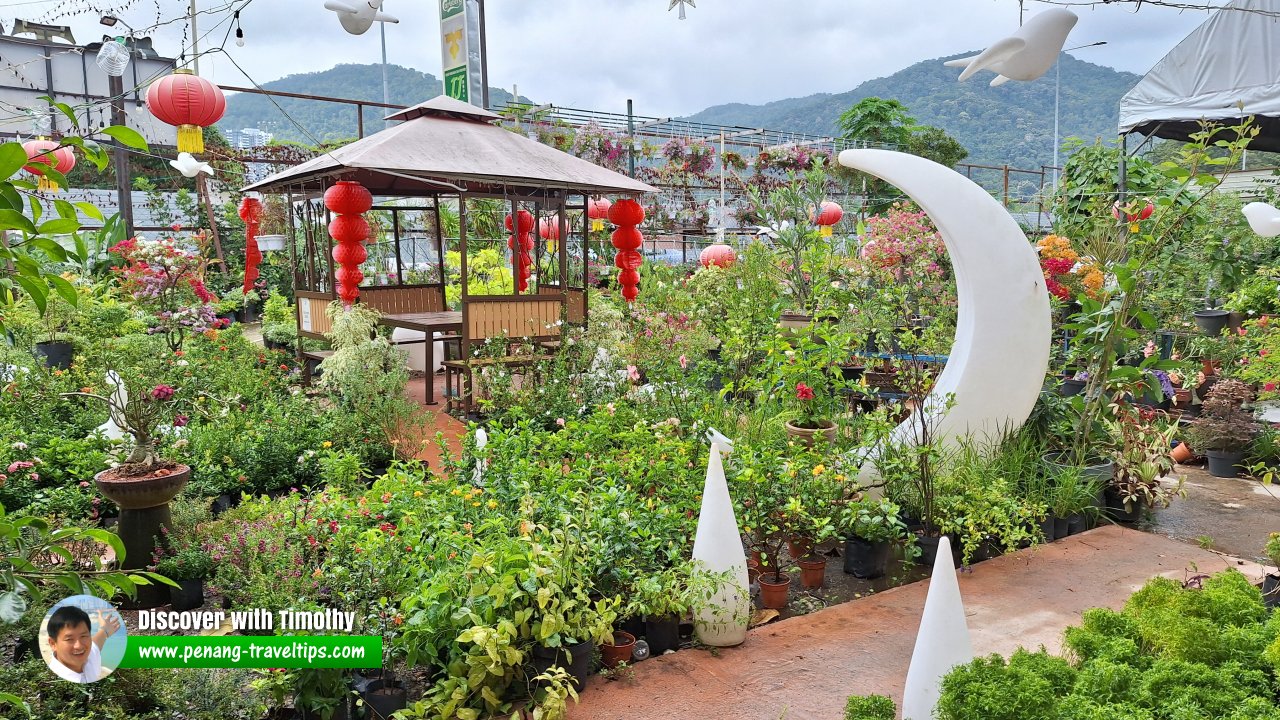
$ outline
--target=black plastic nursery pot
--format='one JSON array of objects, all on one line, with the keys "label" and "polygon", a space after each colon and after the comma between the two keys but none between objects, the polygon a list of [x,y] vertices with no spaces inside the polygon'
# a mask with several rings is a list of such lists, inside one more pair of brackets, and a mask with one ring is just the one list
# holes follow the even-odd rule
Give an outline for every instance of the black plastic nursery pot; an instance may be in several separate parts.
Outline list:
[{"label": "black plastic nursery pot", "polygon": [[844,572],[863,579],[872,579],[881,577],[885,574],[891,550],[891,545],[888,541],[870,542],[858,537],[849,537],[845,543],[845,553],[843,567]]},{"label": "black plastic nursery pot", "polygon": [[1108,517],[1119,523],[1130,524],[1136,523],[1141,519],[1142,513],[1141,503],[1135,502],[1129,502],[1127,510],[1124,500],[1120,493],[1109,487],[1105,491],[1106,504],[1105,509]]},{"label": "black plastic nursery pot", "polygon": [[1039,528],[1043,536],[1046,543],[1051,542],[1057,539],[1056,526],[1056,518],[1052,515],[1048,515],[1039,522]]},{"label": "black plastic nursery pot", "polygon": [[[930,567],[934,565],[936,561],[940,543],[941,536],[934,536],[922,535],[917,537],[917,543],[921,551],[921,555],[917,561],[917,563]],[[959,567],[958,551],[959,549],[953,537],[951,540],[951,550],[953,566]]]},{"label": "black plastic nursery pot", "polygon": [[1088,525],[1086,516],[1080,513],[1074,513],[1068,517],[1068,536],[1078,534],[1088,529]]},{"label": "black plastic nursery pot", "polygon": [[1059,394],[1065,397],[1070,397],[1078,395],[1082,393],[1086,385],[1086,381],[1082,380],[1068,379],[1064,379],[1061,384],[1058,390]]},{"label": "black plastic nursery pot", "polygon": [[1245,453],[1241,451],[1228,452],[1224,451],[1208,450],[1204,452],[1208,461],[1207,468],[1210,474],[1215,477],[1228,478],[1234,478],[1238,476]]},{"label": "black plastic nursery pot", "polygon": [[1224,310],[1208,308],[1196,311],[1193,315],[1196,324],[1205,335],[1215,336],[1219,335],[1228,325],[1230,318],[1230,313]]},{"label": "black plastic nursery pot", "polygon": [[407,692],[398,682],[379,679],[373,679],[366,683],[360,693],[361,698],[367,711],[367,717],[371,720],[388,720],[392,714],[407,707]]},{"label": "black plastic nursery pot", "polygon": [[651,656],[659,656],[670,650],[674,651],[679,649],[679,618],[675,616],[654,618],[647,618],[645,624],[645,639],[649,646]]},{"label": "black plastic nursery pot", "polygon": [[1069,522],[1069,518],[1055,517],[1054,518],[1054,526],[1053,535],[1055,539],[1062,539],[1070,535]]},{"label": "black plastic nursery pot", "polygon": [[63,341],[46,341],[34,343],[34,355],[41,358],[44,365],[51,369],[70,369],[74,348],[71,342]]},{"label": "black plastic nursery pot", "polygon": [[1274,609],[1280,606],[1280,575],[1274,574],[1269,574],[1264,577],[1262,585],[1262,590],[1264,602],[1268,609]]},{"label": "black plastic nursery pot", "polygon": [[171,608],[175,611],[186,611],[201,607],[204,602],[204,587],[202,578],[192,580],[178,580],[178,587],[169,587]]},{"label": "black plastic nursery pot", "polygon": [[589,674],[590,663],[594,648],[594,644],[590,640],[575,645],[559,648],[549,648],[538,645],[534,647],[532,653],[534,666],[537,674],[541,674],[554,666],[562,667],[572,676],[575,688],[580,691],[585,687]]}]

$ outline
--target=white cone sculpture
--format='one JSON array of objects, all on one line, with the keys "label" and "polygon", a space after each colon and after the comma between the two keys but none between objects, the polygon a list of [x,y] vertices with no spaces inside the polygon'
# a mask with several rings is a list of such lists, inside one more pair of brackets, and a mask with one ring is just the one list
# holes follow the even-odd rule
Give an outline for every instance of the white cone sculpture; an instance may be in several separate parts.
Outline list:
[{"label": "white cone sculpture", "polygon": [[713,427],[707,429],[706,436],[707,440],[713,447],[719,444],[719,451],[722,456],[726,456],[733,452],[734,444],[732,440]]},{"label": "white cone sculpture", "polygon": [[1269,204],[1261,202],[1251,202],[1244,206],[1242,210],[1252,230],[1262,237],[1274,237],[1280,234],[1280,210]]},{"label": "white cone sculpture", "polygon": [[479,455],[487,444],[487,431],[483,428],[477,428],[475,435],[475,442],[477,454],[477,460],[473,472],[473,485],[480,487],[484,487],[483,473],[487,466],[487,460]]},{"label": "white cone sculpture", "polygon": [[694,619],[695,631],[699,641],[709,646],[726,647],[740,644],[745,641],[751,614],[746,559],[723,468],[720,447],[712,443],[692,557],[704,570],[714,573],[728,573],[728,579],[702,608],[698,608]]},{"label": "white cone sculpture", "polygon": [[[106,383],[114,388],[112,392],[112,401],[116,407],[124,408],[128,401],[126,388],[117,372],[112,370],[106,374]],[[123,429],[114,421],[114,416],[109,413],[108,419],[98,429],[104,437],[110,440],[118,440],[124,437]]]},{"label": "white cone sculpture", "polygon": [[1078,19],[1074,13],[1063,8],[1053,8],[1032,17],[1013,34],[994,43],[978,55],[944,62],[947,67],[964,67],[958,81],[964,81],[980,70],[988,69],[997,73],[997,77],[991,81],[990,86],[998,86],[1010,80],[1031,81],[1043,76],[1056,62],[1068,36]]},{"label": "white cone sculpture", "polygon": [[928,590],[921,622],[906,679],[902,709],[902,720],[931,720],[940,694],[940,685],[943,678],[953,667],[970,662],[974,657],[960,593],[949,538],[944,535],[940,540]]}]

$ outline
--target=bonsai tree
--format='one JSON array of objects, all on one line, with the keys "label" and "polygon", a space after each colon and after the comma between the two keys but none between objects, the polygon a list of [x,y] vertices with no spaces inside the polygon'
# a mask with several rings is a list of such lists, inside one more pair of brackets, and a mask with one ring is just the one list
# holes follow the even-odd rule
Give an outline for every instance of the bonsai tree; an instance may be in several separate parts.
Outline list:
[{"label": "bonsai tree", "polygon": [[151,333],[163,335],[171,351],[181,350],[186,336],[226,325],[216,317],[215,306],[217,299],[205,286],[204,275],[206,262],[203,247],[206,239],[203,233],[196,233],[186,240],[175,236],[152,239],[140,237],[124,240],[109,250],[121,256],[124,262],[119,271],[123,286],[132,296],[137,305],[150,315]]},{"label": "bonsai tree", "polygon": [[178,375],[175,369],[182,361],[182,351],[167,352],[154,335],[135,335],[103,341],[94,352],[92,358],[98,366],[108,369],[108,382],[115,386],[109,395],[83,391],[63,394],[63,397],[86,397],[106,405],[111,421],[133,439],[133,445],[123,464],[116,469],[120,476],[144,476],[174,464],[160,457],[157,442],[159,438],[158,428],[164,423],[178,428],[186,424],[188,416],[179,412],[183,406],[184,396],[183,387],[171,384]]},{"label": "bonsai tree", "polygon": [[1203,404],[1200,416],[1193,421],[1189,429],[1189,443],[1200,452],[1211,451],[1232,453],[1244,451],[1261,430],[1261,425],[1243,408],[1243,404],[1252,398],[1252,393],[1248,386],[1238,380],[1224,379],[1214,384]]}]

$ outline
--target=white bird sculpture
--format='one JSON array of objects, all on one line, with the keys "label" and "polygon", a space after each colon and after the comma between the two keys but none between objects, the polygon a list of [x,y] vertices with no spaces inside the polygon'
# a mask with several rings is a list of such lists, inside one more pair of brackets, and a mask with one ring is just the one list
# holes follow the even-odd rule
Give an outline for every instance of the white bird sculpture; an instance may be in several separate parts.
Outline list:
[{"label": "white bird sculpture", "polygon": [[349,33],[355,35],[360,35],[364,33],[376,22],[399,23],[398,18],[379,12],[384,0],[353,0],[349,2],[337,0],[327,0],[324,4],[325,9],[332,11],[336,13],[344,29]]},{"label": "white bird sculpture", "polygon": [[1043,76],[1056,62],[1068,35],[1078,20],[1077,14],[1062,8],[1053,8],[1032,17],[1013,34],[998,41],[976,56],[948,61],[944,64],[949,67],[965,67],[958,79],[963,82],[979,71],[987,69],[997,72],[997,77],[989,83],[993,88],[1010,80],[1031,81]]},{"label": "white bird sculpture", "polygon": [[208,163],[197,160],[191,153],[185,152],[180,152],[175,160],[171,160],[169,164],[181,173],[185,178],[195,178],[202,172],[211,176],[214,175],[214,170]]},{"label": "white bird sculpture", "polygon": [[1244,206],[1242,210],[1252,230],[1262,237],[1274,237],[1280,234],[1280,210],[1269,204],[1261,202],[1251,202]]}]

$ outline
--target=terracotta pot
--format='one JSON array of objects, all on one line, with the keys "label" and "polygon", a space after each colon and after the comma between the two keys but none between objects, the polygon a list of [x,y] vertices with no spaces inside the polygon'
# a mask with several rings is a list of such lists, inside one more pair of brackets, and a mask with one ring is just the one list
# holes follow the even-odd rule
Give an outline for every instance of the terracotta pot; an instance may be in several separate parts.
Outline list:
[{"label": "terracotta pot", "polygon": [[1191,462],[1197,457],[1187,442],[1181,441],[1173,448],[1170,455],[1174,462],[1180,464],[1185,464]]},{"label": "terracotta pot", "polygon": [[1215,375],[1217,370],[1220,366],[1220,361],[1214,360],[1206,360],[1202,360],[1202,372],[1206,377]]},{"label": "terracotta pot", "polygon": [[761,606],[767,609],[782,609],[786,607],[788,600],[789,587],[791,580],[790,576],[783,574],[781,582],[775,582],[775,575],[771,571],[761,575],[759,579]]},{"label": "terracotta pot", "polygon": [[1175,405],[1179,407],[1184,407],[1191,403],[1192,393],[1191,388],[1179,388],[1175,390]]},{"label": "terracotta pot", "polygon": [[828,444],[834,443],[836,439],[836,425],[830,421],[822,421],[825,423],[823,427],[815,429],[811,429],[798,427],[788,421],[784,425],[789,436],[803,442],[811,448],[816,441],[816,437],[820,435],[824,436]]},{"label": "terracotta pot", "polygon": [[604,667],[612,669],[622,662],[630,662],[636,639],[631,633],[619,630],[613,633],[613,644],[600,644],[600,650]]},{"label": "terracotta pot", "polygon": [[812,550],[813,544],[812,539],[802,536],[793,536],[788,539],[787,545],[789,554],[792,559],[799,559],[808,556]]},{"label": "terracotta pot", "polygon": [[104,470],[95,476],[95,483],[99,491],[123,510],[140,510],[165,505],[175,497],[187,483],[190,477],[190,467],[186,465],[179,465],[171,469],[164,469],[164,475],[129,478],[114,478],[115,469]]},{"label": "terracotta pot", "polygon": [[801,569],[801,586],[806,589],[817,589],[822,587],[824,582],[826,563],[825,559],[819,557],[797,560],[797,563]]}]

